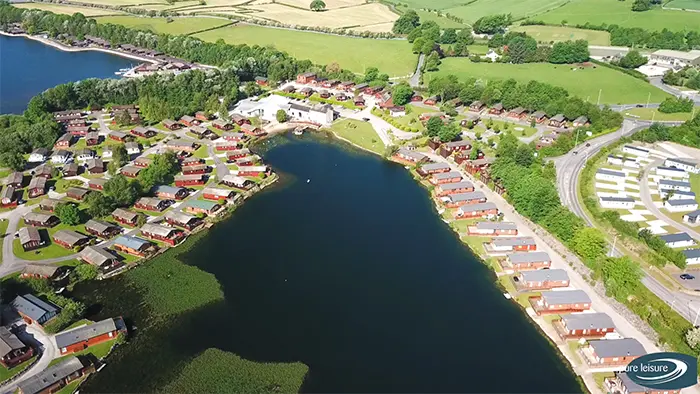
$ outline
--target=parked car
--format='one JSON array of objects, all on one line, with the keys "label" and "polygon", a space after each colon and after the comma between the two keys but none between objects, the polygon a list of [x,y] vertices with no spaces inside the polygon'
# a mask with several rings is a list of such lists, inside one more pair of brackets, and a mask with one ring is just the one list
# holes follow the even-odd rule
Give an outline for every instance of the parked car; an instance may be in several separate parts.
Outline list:
[{"label": "parked car", "polygon": [[371,121],[370,120],[370,119],[366,117],[365,117],[361,119],[364,121],[367,122]]},{"label": "parked car", "polygon": [[680,275],[680,278],[684,280],[692,280],[696,277],[690,274],[685,273]]}]

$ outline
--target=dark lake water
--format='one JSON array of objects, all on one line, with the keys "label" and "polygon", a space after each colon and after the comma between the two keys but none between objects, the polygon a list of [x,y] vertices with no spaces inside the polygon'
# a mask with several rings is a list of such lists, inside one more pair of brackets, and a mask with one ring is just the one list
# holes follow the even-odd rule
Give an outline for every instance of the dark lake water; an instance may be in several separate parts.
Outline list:
[{"label": "dark lake water", "polygon": [[[582,392],[579,384],[547,340],[532,326],[516,304],[504,298],[495,285],[492,272],[479,262],[435,213],[426,190],[420,188],[403,167],[372,156],[351,151],[320,136],[306,136],[301,140],[292,136],[273,139],[273,147],[262,152],[266,161],[282,174],[282,183],[246,202],[230,219],[216,226],[180,259],[216,276],[224,291],[225,302],[174,325],[172,334],[160,335],[158,341],[167,341],[170,350],[178,343],[177,357],[190,357],[211,346],[257,361],[301,361],[311,368],[301,391],[312,392]],[[123,368],[124,380],[137,375],[142,367],[111,364],[112,374]],[[109,387],[113,391],[142,389],[125,381],[125,387]],[[99,390],[99,375],[88,391]]]},{"label": "dark lake water", "polygon": [[18,114],[24,111],[28,102],[32,97],[48,88],[64,83],[92,77],[106,78],[115,77],[114,72],[131,64],[136,64],[134,60],[100,52],[65,52],[43,44],[39,42],[19,37],[8,37],[0,34],[0,114],[14,113]]}]

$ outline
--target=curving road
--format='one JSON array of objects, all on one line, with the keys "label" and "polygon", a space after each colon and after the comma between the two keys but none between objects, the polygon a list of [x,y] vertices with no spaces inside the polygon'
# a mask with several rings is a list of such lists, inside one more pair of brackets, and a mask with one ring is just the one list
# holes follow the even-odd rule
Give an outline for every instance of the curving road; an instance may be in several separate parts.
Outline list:
[{"label": "curving road", "polygon": [[[584,144],[578,146],[568,153],[553,160],[555,164],[557,173],[557,186],[562,204],[566,206],[590,226],[594,226],[592,219],[588,216],[577,196],[580,174],[590,156],[595,155],[603,148],[613,143],[622,137],[629,136],[649,126],[650,122],[635,121],[625,120],[621,129],[613,133],[601,136],[588,141],[588,147]],[[699,319],[700,311],[700,297],[696,297],[674,289],[669,289],[653,277],[645,273],[642,282],[647,288],[669,305],[684,318],[695,325]],[[613,249],[613,245],[609,244],[613,255],[619,257],[623,255],[619,250]]]}]

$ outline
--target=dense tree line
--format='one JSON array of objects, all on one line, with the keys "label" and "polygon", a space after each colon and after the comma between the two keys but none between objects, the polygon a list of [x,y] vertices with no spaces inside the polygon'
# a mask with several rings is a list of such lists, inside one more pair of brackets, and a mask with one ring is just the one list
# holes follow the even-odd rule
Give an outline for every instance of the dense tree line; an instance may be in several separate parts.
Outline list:
[{"label": "dense tree line", "polygon": [[678,113],[685,112],[689,113],[693,111],[694,104],[693,100],[688,98],[676,97],[667,97],[659,106],[659,111],[665,113]]},{"label": "dense tree line", "polygon": [[395,21],[392,29],[393,33],[398,34],[408,34],[420,25],[420,19],[415,10],[409,10],[404,13]]},{"label": "dense tree line", "polygon": [[501,33],[505,31],[506,27],[512,23],[512,16],[509,14],[499,14],[495,15],[485,16],[480,18],[474,23],[472,27],[474,31],[479,34],[492,34]]},{"label": "dense tree line", "polygon": [[656,123],[647,129],[645,129],[633,135],[633,139],[638,141],[650,143],[661,141],[669,141],[696,148],[700,148],[700,115],[696,115],[694,118],[676,127],[671,127]]},{"label": "dense tree line", "polygon": [[489,41],[488,45],[492,48],[503,48],[503,57],[498,61],[506,63],[515,63],[548,62],[556,64],[569,63],[577,63],[584,62],[589,60],[588,42],[584,40],[557,42],[552,47],[546,46],[538,46],[537,41],[532,37],[523,32],[509,32],[504,35],[499,33],[494,35]]},{"label": "dense tree line", "polygon": [[602,108],[576,97],[571,97],[565,89],[537,81],[530,81],[526,83],[520,83],[513,79],[489,81],[485,83],[473,77],[462,82],[454,75],[432,78],[428,86],[429,93],[440,96],[443,101],[459,98],[466,104],[479,100],[490,106],[501,102],[506,110],[518,107],[522,107],[531,112],[540,110],[551,116],[562,113],[569,119],[574,119],[580,116],[587,116],[591,123],[590,130],[594,132],[599,132],[607,129],[619,127],[623,119],[620,114],[606,107]]},{"label": "dense tree line", "polygon": [[648,60],[645,56],[641,55],[639,51],[635,50],[631,50],[624,56],[618,61],[612,61],[611,63],[620,67],[627,69],[635,69],[643,65],[647,64]]},{"label": "dense tree line", "polygon": [[684,86],[696,90],[700,89],[700,71],[693,67],[688,66],[678,71],[669,70],[665,73],[663,77],[663,82],[669,85],[676,86]]}]

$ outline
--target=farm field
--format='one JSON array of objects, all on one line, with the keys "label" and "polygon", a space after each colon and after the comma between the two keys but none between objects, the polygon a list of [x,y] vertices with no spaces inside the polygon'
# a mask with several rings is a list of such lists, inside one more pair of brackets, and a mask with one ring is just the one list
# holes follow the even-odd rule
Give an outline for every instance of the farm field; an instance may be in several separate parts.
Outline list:
[{"label": "farm field", "polygon": [[700,13],[671,10],[665,10],[657,8],[644,12],[632,12],[630,3],[616,0],[573,0],[563,6],[541,14],[532,18],[553,24],[560,24],[565,20],[567,24],[572,25],[589,23],[594,24],[615,24],[625,27],[637,27],[653,31],[665,28],[673,31],[686,30],[700,31]]},{"label": "farm field", "polygon": [[[522,18],[532,16],[552,9],[566,3],[566,0],[476,0],[472,2],[462,2],[461,4],[467,3],[467,5],[459,5],[452,8],[447,8],[444,11],[461,18],[468,23],[472,23],[484,16],[496,14],[512,14],[513,18]],[[435,8],[433,5],[426,1],[424,6]]]},{"label": "farm field", "polygon": [[123,25],[128,27],[160,33],[164,33],[176,35],[181,34],[188,34],[193,32],[225,25],[232,23],[222,19],[206,18],[176,18],[171,22],[167,22],[166,18],[152,18],[132,16],[110,16],[108,17],[100,17],[96,18],[98,23],[109,23]]},{"label": "farm field", "polygon": [[557,26],[540,26],[533,25],[529,26],[522,26],[514,27],[510,30],[524,32],[536,39],[537,41],[547,43],[560,41],[584,39],[588,41],[590,45],[598,45],[605,46],[610,45],[610,34],[604,31],[600,31],[580,29]]},{"label": "farm field", "polygon": [[200,5],[199,1],[195,1],[189,0],[191,1],[187,1],[177,2],[172,4],[168,3],[162,4],[154,4],[150,3],[137,6],[132,8],[137,8],[141,9],[158,11],[183,8],[188,7]]},{"label": "farm field", "polygon": [[396,3],[404,4],[411,8],[417,9],[424,8],[438,9],[443,10],[448,8],[455,7],[461,5],[466,2],[462,0],[400,0]]},{"label": "farm field", "polygon": [[113,10],[88,7],[83,7],[64,5],[40,3],[21,3],[12,5],[18,8],[29,9],[36,9],[53,12],[53,13],[71,15],[77,13],[81,13],[88,17],[104,15],[115,15],[124,14],[124,12]]},{"label": "farm field", "polygon": [[447,18],[443,16],[439,16],[435,13],[427,11],[420,10],[416,10],[416,11],[420,18],[421,22],[432,21],[436,22],[441,28],[452,28],[459,29],[465,27],[465,25]]},{"label": "farm field", "polygon": [[693,10],[700,10],[700,1],[696,0],[673,0],[665,4],[665,8],[675,8]]},{"label": "farm field", "polygon": [[247,26],[229,26],[193,35],[203,40],[214,42],[221,39],[231,44],[243,44],[266,46],[271,45],[299,59],[307,59],[319,64],[327,64],[336,62],[342,67],[357,73],[363,73],[366,68],[375,67],[391,76],[405,76],[413,73],[418,57],[410,52],[410,44],[404,41],[394,40],[378,40],[328,35],[310,32],[293,31],[289,30],[246,25]]},{"label": "farm field", "polygon": [[568,90],[570,94],[593,102],[597,100],[599,90],[602,89],[601,103],[614,104],[623,104],[645,102],[649,93],[651,93],[651,102],[660,102],[669,95],[647,83],[627,75],[605,67],[589,68],[576,68],[569,65],[555,65],[547,63],[513,64],[491,63],[475,63],[463,58],[447,58],[443,60],[439,71],[427,75],[428,79],[432,75],[444,75],[453,74],[462,79],[473,77],[487,80],[512,78],[519,81],[535,80],[563,87]]}]

